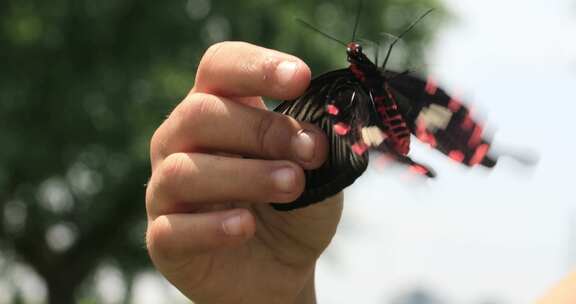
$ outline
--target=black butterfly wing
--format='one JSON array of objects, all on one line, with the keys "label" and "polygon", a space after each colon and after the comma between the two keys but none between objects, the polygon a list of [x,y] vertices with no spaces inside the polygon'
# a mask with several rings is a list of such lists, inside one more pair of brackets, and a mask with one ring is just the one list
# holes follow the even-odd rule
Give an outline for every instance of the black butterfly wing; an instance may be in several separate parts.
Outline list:
[{"label": "black butterfly wing", "polygon": [[306,179],[306,186],[302,195],[294,202],[287,204],[272,204],[276,210],[290,210],[303,207],[321,201],[338,193],[351,184],[365,171],[368,163],[368,154],[362,145],[360,129],[370,123],[370,98],[349,69],[341,69],[324,74],[312,80],[308,90],[300,97],[291,101],[286,101],[279,105],[274,111],[289,115],[300,121],[309,122],[319,126],[327,135],[329,142],[329,151],[327,159],[319,169],[305,171]]},{"label": "black butterfly wing", "polygon": [[483,127],[472,119],[468,108],[435,85],[433,81],[425,81],[412,75],[390,71],[386,71],[385,76],[388,80],[388,89],[393,93],[406,120],[413,134],[422,141],[429,144],[451,158],[468,166],[479,164],[488,167],[494,167],[498,160],[487,155],[491,144],[487,139],[482,137],[483,133]]}]

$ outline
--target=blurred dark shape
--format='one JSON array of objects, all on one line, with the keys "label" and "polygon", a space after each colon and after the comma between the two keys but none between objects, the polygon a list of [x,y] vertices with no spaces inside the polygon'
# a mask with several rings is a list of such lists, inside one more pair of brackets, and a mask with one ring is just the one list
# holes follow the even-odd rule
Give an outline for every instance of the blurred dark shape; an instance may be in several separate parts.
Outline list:
[{"label": "blurred dark shape", "polygon": [[[151,266],[145,251],[144,236],[145,231],[144,186],[150,174],[148,159],[148,140],[155,129],[192,86],[197,63],[204,50],[212,43],[223,40],[242,40],[298,55],[310,64],[315,74],[346,65],[346,55],[341,47],[304,29],[294,21],[294,16],[310,21],[323,30],[344,40],[351,36],[356,1],[241,1],[190,0],[186,1],[118,0],[2,0],[0,6],[0,279],[13,287],[11,300],[15,303],[25,302],[26,293],[42,297],[42,293],[19,288],[14,273],[20,265],[26,265],[42,279],[48,303],[68,304],[81,299],[94,302],[99,298],[90,283],[100,267],[111,265],[120,272],[126,289],[124,302],[130,302],[131,285],[136,274]],[[358,36],[376,39],[381,31],[396,33],[426,9],[433,7],[437,10],[426,22],[427,26],[419,26],[398,45],[393,55],[394,64],[405,67],[420,66],[436,21],[444,15],[437,0],[408,1],[366,1]]]},{"label": "blurred dark shape", "polygon": [[[451,301],[448,301],[442,297],[432,289],[428,287],[424,286],[415,286],[417,287],[410,288],[394,297],[391,301],[387,301],[384,303],[391,304],[440,304],[455,303]],[[505,302],[493,297],[489,297],[474,303],[483,304],[503,304],[507,302]]]},{"label": "blurred dark shape", "polygon": [[429,289],[425,287],[416,287],[409,290],[399,295],[389,302],[391,304],[442,304],[446,303],[439,298],[436,294]]}]

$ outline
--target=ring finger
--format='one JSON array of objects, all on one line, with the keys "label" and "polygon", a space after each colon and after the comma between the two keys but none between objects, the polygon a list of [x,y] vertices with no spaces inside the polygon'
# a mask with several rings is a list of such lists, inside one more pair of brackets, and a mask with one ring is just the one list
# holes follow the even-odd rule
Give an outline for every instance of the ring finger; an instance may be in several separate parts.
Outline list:
[{"label": "ring finger", "polygon": [[166,158],[154,172],[149,183],[147,191],[147,206],[149,214],[153,219],[160,215],[175,213],[190,212],[200,208],[206,203],[245,202],[265,203],[274,202],[290,202],[296,199],[304,189],[304,174],[302,168],[290,161],[284,161],[249,159],[236,158],[196,153],[175,153]]}]

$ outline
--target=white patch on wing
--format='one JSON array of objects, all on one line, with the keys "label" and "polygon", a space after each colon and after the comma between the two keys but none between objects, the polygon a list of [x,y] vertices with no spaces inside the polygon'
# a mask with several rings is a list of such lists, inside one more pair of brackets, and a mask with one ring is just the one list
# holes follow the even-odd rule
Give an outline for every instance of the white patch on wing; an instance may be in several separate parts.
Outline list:
[{"label": "white patch on wing", "polygon": [[363,141],[368,145],[371,146],[377,146],[381,144],[386,138],[386,135],[376,126],[372,126],[368,127],[365,127],[361,129],[361,133]]},{"label": "white patch on wing", "polygon": [[432,103],[429,107],[422,109],[417,119],[423,122],[426,127],[429,131],[434,132],[438,129],[442,129],[442,130],[446,128],[451,118],[453,113],[449,109]]}]

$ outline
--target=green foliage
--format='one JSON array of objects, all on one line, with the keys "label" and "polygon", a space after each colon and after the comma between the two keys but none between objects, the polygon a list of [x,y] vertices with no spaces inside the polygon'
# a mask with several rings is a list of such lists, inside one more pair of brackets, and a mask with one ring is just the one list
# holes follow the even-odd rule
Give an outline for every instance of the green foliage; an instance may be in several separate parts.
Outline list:
[{"label": "green foliage", "polygon": [[[300,26],[294,21],[295,17],[309,21],[322,30],[344,41],[350,39],[357,8],[357,1],[310,1],[250,0],[243,1],[201,0],[158,1],[146,0],[2,0],[0,7],[0,255],[29,265],[45,280],[51,303],[67,303],[80,296],[75,293],[103,261],[114,261],[128,281],[141,269],[151,267],[145,251],[144,236],[145,225],[144,186],[150,173],[148,159],[148,141],[154,130],[193,85],[196,65],[204,50],[212,43],[223,40],[241,40],[295,54],[309,63],[315,74],[346,65],[344,51],[341,46]],[[426,9],[433,7],[438,10],[407,36],[394,53],[395,65],[411,66],[421,63],[424,47],[436,27],[434,21],[443,15],[437,0],[406,0],[366,1],[358,35],[374,41],[382,40],[381,32],[398,33]],[[9,267],[0,265],[4,279],[10,279]]]}]

